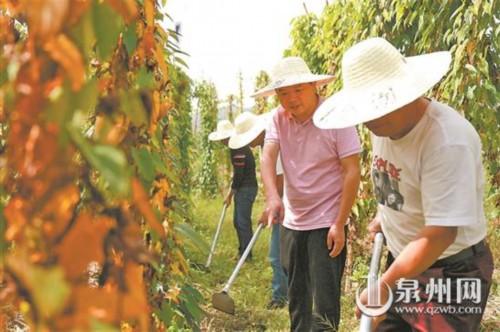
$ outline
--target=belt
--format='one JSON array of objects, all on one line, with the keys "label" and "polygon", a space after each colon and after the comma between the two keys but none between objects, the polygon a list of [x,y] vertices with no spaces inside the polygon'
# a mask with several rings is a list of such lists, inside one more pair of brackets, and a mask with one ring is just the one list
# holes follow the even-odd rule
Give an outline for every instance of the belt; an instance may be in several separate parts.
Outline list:
[{"label": "belt", "polygon": [[453,264],[470,258],[481,252],[485,251],[487,246],[484,239],[478,243],[450,256],[438,260],[433,264],[432,264],[431,268],[448,266]]}]

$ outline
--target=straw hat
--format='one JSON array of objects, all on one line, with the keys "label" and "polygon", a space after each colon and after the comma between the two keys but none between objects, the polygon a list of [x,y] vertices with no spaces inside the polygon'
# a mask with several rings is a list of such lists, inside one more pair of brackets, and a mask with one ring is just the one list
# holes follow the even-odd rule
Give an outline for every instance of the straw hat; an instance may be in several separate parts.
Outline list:
[{"label": "straw hat", "polygon": [[314,124],[320,128],[343,128],[366,122],[383,116],[417,99],[439,82],[448,70],[451,60],[450,52],[436,52],[417,56],[405,57],[391,44],[383,38],[372,38],[363,41],[353,46],[344,54],[342,62],[343,78],[343,89],[324,101],[316,111],[313,118]]},{"label": "straw hat", "polygon": [[272,95],[275,93],[275,89],[294,85],[298,84],[315,82],[317,86],[320,86],[329,83],[334,77],[330,75],[320,75],[312,74],[304,60],[299,57],[285,57],[273,67],[270,76],[272,82],[265,87],[255,92],[251,97],[264,97]]},{"label": "straw hat", "polygon": [[229,138],[234,132],[234,128],[231,122],[227,120],[220,120],[217,125],[217,129],[213,132],[208,135],[208,139],[211,141],[217,141]]},{"label": "straw hat", "polygon": [[237,149],[245,146],[252,142],[256,138],[266,129],[269,122],[271,118],[273,110],[264,114],[258,115],[248,112],[241,113],[235,120],[235,133],[231,137],[228,144],[229,148],[233,149]]}]

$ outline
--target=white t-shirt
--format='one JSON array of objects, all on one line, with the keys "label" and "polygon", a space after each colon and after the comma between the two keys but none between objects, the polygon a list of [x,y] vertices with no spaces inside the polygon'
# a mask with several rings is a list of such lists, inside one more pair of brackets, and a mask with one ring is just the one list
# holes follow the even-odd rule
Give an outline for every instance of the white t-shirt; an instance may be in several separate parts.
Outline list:
[{"label": "white t-shirt", "polygon": [[424,226],[458,226],[456,241],[445,250],[439,259],[449,256],[477,243],[486,236],[486,223],[483,208],[483,191],[484,181],[481,157],[481,143],[478,134],[469,122],[450,107],[432,100],[425,114],[415,127],[401,139],[395,140],[385,137],[372,136],[373,151],[372,178],[379,211],[382,221],[382,228],[390,251],[396,257],[410,241],[414,239]]}]

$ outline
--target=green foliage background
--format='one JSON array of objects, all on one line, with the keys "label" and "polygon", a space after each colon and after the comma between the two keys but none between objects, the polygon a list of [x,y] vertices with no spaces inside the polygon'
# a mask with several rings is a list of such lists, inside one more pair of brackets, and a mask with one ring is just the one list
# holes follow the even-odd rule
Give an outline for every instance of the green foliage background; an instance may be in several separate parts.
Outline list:
[{"label": "green foliage background", "polygon": [[208,140],[208,134],[215,130],[217,125],[218,104],[217,92],[213,82],[203,81],[196,85],[194,92],[194,98],[196,98],[198,111],[201,119],[201,129],[197,136],[197,142],[200,164],[200,168],[196,180],[196,190],[207,197],[214,197],[218,191],[217,164],[218,164],[217,153],[217,146]]}]

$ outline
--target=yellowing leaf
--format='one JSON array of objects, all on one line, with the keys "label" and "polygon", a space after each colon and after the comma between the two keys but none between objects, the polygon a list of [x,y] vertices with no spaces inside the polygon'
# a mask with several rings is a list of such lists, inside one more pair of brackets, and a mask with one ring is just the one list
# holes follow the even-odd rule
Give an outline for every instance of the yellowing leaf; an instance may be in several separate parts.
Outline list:
[{"label": "yellowing leaf", "polygon": [[7,241],[12,241],[18,238],[22,235],[22,231],[24,227],[28,222],[27,215],[27,205],[25,201],[20,197],[14,196],[10,200],[4,210],[4,214],[7,220],[8,225],[5,236]]},{"label": "yellowing leaf", "polygon": [[79,50],[69,38],[63,34],[61,34],[56,37],[50,39],[45,43],[44,48],[51,57],[53,59],[61,65],[69,77],[72,83],[72,89],[76,91],[81,88],[85,78],[85,69],[82,57]]},{"label": "yellowing leaf", "polygon": [[133,200],[136,206],[144,217],[149,226],[158,234],[163,238],[166,236],[165,231],[162,225],[158,220],[149,202],[149,198],[142,185],[138,179],[134,178],[132,181],[133,195]]},{"label": "yellowing leaf", "polygon": [[128,263],[125,268],[125,277],[128,290],[124,295],[122,306],[124,316],[123,318],[128,321],[132,320],[136,320],[140,326],[139,331],[149,331],[149,307],[147,299],[143,277],[143,267],[137,264],[132,263]]},{"label": "yellowing leaf", "polygon": [[107,1],[110,5],[112,7],[122,16],[127,23],[129,23],[137,18],[138,14],[138,9],[135,0],[107,0]]},{"label": "yellowing leaf", "polygon": [[76,205],[79,200],[80,194],[78,187],[73,184],[71,184],[64,187],[54,194],[43,208],[39,216],[44,220],[43,229],[46,235],[50,238],[54,238],[60,235],[66,228],[73,215],[73,211]]},{"label": "yellowing leaf", "polygon": [[146,25],[149,27],[153,27],[154,25],[154,17],[155,7],[154,0],[145,0],[144,3],[144,14],[145,12]]},{"label": "yellowing leaf", "polygon": [[78,217],[73,226],[57,248],[59,264],[63,267],[68,279],[73,280],[81,278],[86,274],[89,263],[95,261],[102,265],[104,261],[104,239],[110,230],[116,225],[116,221],[110,218],[101,216],[96,217],[87,212],[83,212]]},{"label": "yellowing leaf", "polygon": [[69,0],[22,0],[21,2],[24,13],[27,18],[30,33],[42,40],[49,38],[58,33],[61,29],[68,11],[69,5]]}]

